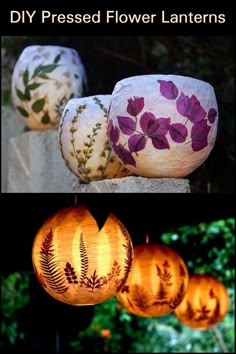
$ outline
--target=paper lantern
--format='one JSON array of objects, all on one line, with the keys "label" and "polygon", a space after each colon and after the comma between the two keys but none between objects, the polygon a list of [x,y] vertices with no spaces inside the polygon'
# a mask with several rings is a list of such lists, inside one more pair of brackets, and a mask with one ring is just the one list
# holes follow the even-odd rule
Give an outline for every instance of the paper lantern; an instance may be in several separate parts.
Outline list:
[{"label": "paper lantern", "polygon": [[173,250],[168,246],[156,244],[139,245],[134,247],[134,260],[132,269],[125,284],[118,293],[117,297],[120,303],[126,308],[128,312],[144,317],[155,316],[161,316],[173,311],[181,302],[187,290],[188,278],[188,272],[185,264],[182,258]]},{"label": "paper lantern", "polygon": [[221,321],[227,313],[229,305],[229,297],[226,288],[223,283],[214,277],[209,275],[196,274],[190,276],[188,290],[181,304],[176,308],[175,313],[176,317],[185,325],[200,330],[205,330],[215,325]]},{"label": "paper lantern", "polygon": [[86,80],[84,67],[82,63],[79,55],[74,49],[58,46],[44,45],[46,46],[32,45],[24,49],[15,65],[12,77],[12,99],[18,115],[29,128],[35,130],[44,130],[57,128],[60,120],[61,114],[65,105],[70,98],[75,97],[80,97],[83,92],[83,86]]},{"label": "paper lantern", "polygon": [[56,299],[62,302],[73,305],[90,305],[102,302],[110,298],[124,285],[131,268],[133,257],[133,250],[131,240],[127,230],[124,226],[113,214],[109,214],[106,221],[100,230],[95,220],[88,210],[82,206],[63,209],[46,220],[39,230],[35,238],[32,251],[32,257],[34,270],[40,283],[49,294]]},{"label": "paper lantern", "polygon": [[206,82],[188,77],[173,75],[144,75],[129,78],[119,81],[113,90],[108,124],[108,136],[114,152],[129,170],[135,174],[146,177],[184,177],[196,169],[206,160],[214,145],[217,132],[218,110],[213,87]]},{"label": "paper lantern", "polygon": [[62,156],[67,167],[83,181],[87,182],[96,180],[116,178],[126,176],[130,173],[123,165],[113,153],[106,134],[107,124],[107,114],[111,98],[111,95],[97,95],[83,98],[71,99],[67,104],[62,115],[59,130],[59,144]]}]

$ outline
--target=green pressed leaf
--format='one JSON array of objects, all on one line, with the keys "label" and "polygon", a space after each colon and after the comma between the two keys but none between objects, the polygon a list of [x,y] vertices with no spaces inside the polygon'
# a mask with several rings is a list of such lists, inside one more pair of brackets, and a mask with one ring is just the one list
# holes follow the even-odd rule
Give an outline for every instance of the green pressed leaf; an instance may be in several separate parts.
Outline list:
[{"label": "green pressed leaf", "polygon": [[45,98],[41,98],[43,99],[40,99],[33,103],[35,104],[32,105],[32,109],[35,113],[39,113],[43,108],[45,103]]},{"label": "green pressed leaf", "polygon": [[40,78],[45,79],[50,79],[50,77],[43,73],[41,73],[37,76]]},{"label": "green pressed leaf", "polygon": [[48,65],[43,65],[41,68],[41,72],[44,73],[50,73],[54,70],[60,65],[56,64],[50,64]]},{"label": "green pressed leaf", "polygon": [[29,73],[28,68],[24,71],[23,76],[23,82],[25,86],[27,86],[29,78]]},{"label": "green pressed leaf", "polygon": [[26,87],[24,97],[25,95],[26,100],[30,101],[31,100],[31,96],[30,91],[28,87]]},{"label": "green pressed leaf", "polygon": [[43,65],[40,64],[40,65],[35,68],[32,78],[33,78],[39,74],[42,69]]},{"label": "green pressed leaf", "polygon": [[16,91],[17,95],[20,99],[20,100],[24,101],[28,99],[26,98],[24,93],[18,89],[16,87]]},{"label": "green pressed leaf", "polygon": [[43,84],[39,83],[36,82],[27,86],[28,90],[34,90],[38,88],[38,87],[42,85]]},{"label": "green pressed leaf", "polygon": [[61,58],[61,53],[59,54],[55,57],[53,62],[55,63],[55,64],[59,62]]},{"label": "green pressed leaf", "polygon": [[25,117],[29,117],[29,113],[23,108],[19,106],[15,107],[17,108],[21,115]]},{"label": "green pressed leaf", "polygon": [[49,117],[48,112],[46,112],[42,118],[41,121],[43,124],[48,124],[50,121],[50,115]]}]

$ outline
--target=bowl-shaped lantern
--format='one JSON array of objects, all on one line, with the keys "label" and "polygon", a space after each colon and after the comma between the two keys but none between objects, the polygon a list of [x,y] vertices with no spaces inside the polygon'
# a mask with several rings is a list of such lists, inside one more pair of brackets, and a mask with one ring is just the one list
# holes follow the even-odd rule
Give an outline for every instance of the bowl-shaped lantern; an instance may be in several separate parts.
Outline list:
[{"label": "bowl-shaped lantern", "polygon": [[175,313],[176,317],[185,325],[200,330],[205,330],[215,325],[221,321],[227,313],[229,305],[229,297],[226,288],[222,282],[212,276],[203,274],[196,274],[189,277],[189,284],[187,292],[181,304],[176,308]]},{"label": "bowl-shaped lantern", "polygon": [[130,273],[126,282],[117,295],[119,302],[125,307],[128,312],[144,317],[155,316],[161,316],[173,311],[181,302],[186,292],[188,283],[188,272],[185,264],[182,258],[174,250],[167,246],[156,244],[139,245],[134,247],[134,262]]},{"label": "bowl-shaped lantern", "polygon": [[94,96],[72,99],[67,103],[62,115],[59,127],[59,145],[63,159],[67,167],[83,181],[87,182],[109,178],[109,179],[127,176],[129,172],[118,159],[114,154],[108,141],[106,133],[107,127],[107,114],[111,98],[111,95],[99,95]]},{"label": "bowl-shaped lantern", "polygon": [[213,87],[206,82],[188,77],[173,75],[144,75],[124,79],[118,82],[113,90],[108,123],[108,136],[114,152],[129,170],[135,174],[146,177],[184,177],[193,171],[205,161],[214,146],[217,132],[218,110]]},{"label": "bowl-shaped lantern", "polygon": [[90,305],[102,302],[112,297],[122,287],[126,280],[131,268],[133,257],[133,250],[131,240],[127,231],[121,222],[112,214],[109,215],[103,227],[99,230],[96,220],[84,206],[63,209],[46,220],[39,230],[34,240],[32,252],[32,258],[34,270],[40,283],[49,294],[56,299],[62,302],[73,305]]},{"label": "bowl-shaped lantern", "polygon": [[73,97],[80,97],[83,92],[83,87],[86,81],[85,70],[79,55],[74,49],[59,46],[43,45],[32,45],[24,49],[15,65],[12,77],[12,99],[18,115],[29,128],[35,130],[44,130],[57,128],[59,123],[62,111],[68,100]]}]

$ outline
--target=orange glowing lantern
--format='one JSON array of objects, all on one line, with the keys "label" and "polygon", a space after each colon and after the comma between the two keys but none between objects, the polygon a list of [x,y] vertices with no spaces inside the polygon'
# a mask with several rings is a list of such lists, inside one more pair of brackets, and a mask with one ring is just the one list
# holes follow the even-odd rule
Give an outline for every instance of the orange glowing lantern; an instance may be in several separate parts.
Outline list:
[{"label": "orange glowing lantern", "polygon": [[117,291],[124,285],[130,271],[133,259],[133,249],[129,233],[123,225],[113,214],[109,214],[106,221],[100,230],[95,220],[88,210],[84,206],[65,208],[47,219],[39,230],[34,241],[32,253],[33,266],[38,279],[41,284],[48,293],[56,299],[65,303],[73,305],[93,305],[104,301],[114,296]]},{"label": "orange glowing lantern", "polygon": [[168,246],[156,244],[139,245],[134,247],[134,260],[132,269],[125,284],[118,293],[117,297],[120,303],[126,308],[128,312],[144,317],[155,316],[161,316],[173,311],[181,302],[186,292],[188,283],[188,272],[185,264],[182,258],[173,250]]},{"label": "orange glowing lantern", "polygon": [[204,330],[213,326],[220,322],[227,313],[229,305],[229,297],[226,288],[223,283],[214,277],[209,275],[204,275],[196,274],[190,276],[188,290],[182,302],[175,310],[175,314],[180,321],[185,325],[195,329]]}]

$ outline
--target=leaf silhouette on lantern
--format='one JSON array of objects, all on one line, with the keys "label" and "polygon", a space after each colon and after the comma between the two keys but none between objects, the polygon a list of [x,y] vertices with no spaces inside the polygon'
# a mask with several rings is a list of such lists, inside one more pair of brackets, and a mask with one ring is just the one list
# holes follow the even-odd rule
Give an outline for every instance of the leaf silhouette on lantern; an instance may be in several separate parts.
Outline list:
[{"label": "leaf silhouette on lantern", "polygon": [[150,296],[148,292],[149,291],[146,291],[144,287],[140,286],[141,285],[133,284],[135,285],[131,288],[130,295],[131,300],[134,306],[138,307],[140,311],[145,311],[152,306],[152,304]]},{"label": "leaf silhouette on lantern", "polygon": [[73,283],[74,284],[78,284],[77,276],[74,270],[74,266],[73,268],[69,262],[67,262],[65,268],[64,267],[65,275],[69,284]]},{"label": "leaf silhouette on lantern", "polygon": [[179,265],[180,272],[180,276],[182,277],[186,277],[187,275],[185,270],[182,264]]},{"label": "leaf silhouette on lantern", "polygon": [[167,293],[163,284],[163,282],[160,282],[159,287],[159,289],[156,295],[156,297],[159,301],[160,300],[166,299],[168,294]]},{"label": "leaf silhouette on lantern", "polygon": [[160,91],[163,97],[170,100],[176,99],[176,98],[178,95],[178,89],[175,84],[171,81],[159,80],[157,80],[160,85]]},{"label": "leaf silhouette on lantern", "polygon": [[120,281],[120,279],[118,278],[121,272],[121,268],[117,261],[115,261],[114,260],[113,265],[111,272],[108,273],[106,277],[104,277],[104,284],[111,283],[108,285],[111,285],[115,280],[115,284],[118,284]]},{"label": "leaf silhouette on lantern", "polygon": [[182,316],[189,320],[193,319],[195,315],[194,311],[189,301],[187,301],[187,307],[185,313],[181,314],[184,315]]},{"label": "leaf silhouette on lantern", "polygon": [[122,246],[126,249],[126,257],[124,261],[125,266],[124,267],[124,276],[119,285],[117,288],[117,291],[121,291],[120,290],[123,286],[127,280],[127,279],[132,267],[133,258],[133,254],[132,247],[130,240],[129,240],[127,245],[123,244]]},{"label": "leaf silhouette on lantern", "polygon": [[201,308],[196,310],[199,315],[196,319],[196,321],[199,321],[208,319],[209,314],[211,311],[206,308],[206,305],[203,305]]},{"label": "leaf silhouette on lantern", "polygon": [[171,283],[170,282],[171,277],[172,279],[172,274],[165,268],[169,268],[169,264],[167,260],[165,260],[165,262],[163,264],[164,267],[164,271],[162,272],[160,267],[156,263],[157,274],[160,278],[162,280],[165,282],[165,285],[170,286],[173,284]]},{"label": "leaf silhouette on lantern", "polygon": [[65,281],[64,273],[61,271],[58,265],[58,261],[55,260],[54,250],[53,247],[53,234],[51,229],[50,232],[46,235],[41,247],[40,256],[40,265],[42,270],[43,276],[49,288],[53,291],[59,294],[64,294],[68,289],[68,287],[64,285]]},{"label": "leaf silhouette on lantern", "polygon": [[83,235],[81,232],[80,239],[80,248],[81,266],[80,284],[80,286],[82,286],[84,278],[87,276],[88,270],[88,259],[85,242],[84,239]]},{"label": "leaf silhouette on lantern", "polygon": [[174,298],[171,299],[169,304],[170,308],[175,309],[181,302],[184,296],[184,291],[185,289],[184,282],[182,282],[179,290],[177,294]]},{"label": "leaf silhouette on lantern", "polygon": [[128,285],[124,285],[121,290],[121,293],[129,293],[129,286]]},{"label": "leaf silhouette on lantern", "polygon": [[218,322],[220,315],[220,303],[218,298],[216,298],[216,305],[213,313],[212,316],[209,317],[208,323],[210,324],[214,324]]},{"label": "leaf silhouette on lantern", "polygon": [[98,274],[96,272],[96,268],[91,276],[89,277],[86,276],[83,280],[83,284],[86,288],[90,288],[92,293],[93,291],[94,293],[94,289],[100,289],[104,284],[104,278],[103,276],[99,277],[98,278]]}]

